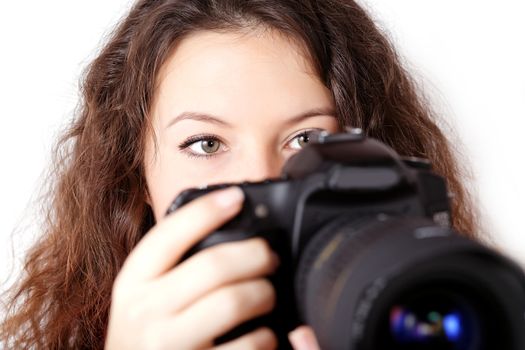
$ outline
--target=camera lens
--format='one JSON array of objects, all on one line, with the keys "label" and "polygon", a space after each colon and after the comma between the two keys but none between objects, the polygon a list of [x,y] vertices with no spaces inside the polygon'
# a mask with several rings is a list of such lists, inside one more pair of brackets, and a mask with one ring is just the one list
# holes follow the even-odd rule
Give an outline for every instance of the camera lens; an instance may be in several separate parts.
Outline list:
[{"label": "camera lens", "polygon": [[525,278],[521,270],[497,253],[448,229],[436,226],[429,220],[397,217],[360,216],[359,218],[343,218],[335,219],[315,233],[305,248],[297,266],[295,285],[299,310],[304,321],[312,325],[324,349],[377,350],[518,350],[525,349],[524,327],[525,293]]}]

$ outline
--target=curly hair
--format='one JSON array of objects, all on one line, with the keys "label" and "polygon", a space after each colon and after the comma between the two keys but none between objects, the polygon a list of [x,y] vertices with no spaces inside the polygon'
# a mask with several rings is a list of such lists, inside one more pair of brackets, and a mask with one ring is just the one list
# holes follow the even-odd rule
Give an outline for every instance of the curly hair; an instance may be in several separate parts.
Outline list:
[{"label": "curly hair", "polygon": [[41,237],[28,252],[20,281],[11,288],[5,319],[1,324],[0,339],[7,347],[44,349],[103,348],[108,317],[113,282],[127,255],[154,223],[152,210],[145,200],[147,191],[144,173],[144,149],[146,137],[151,130],[150,109],[157,84],[156,79],[160,69],[180,41],[193,32],[202,30],[225,31],[248,30],[262,27],[275,29],[303,45],[320,78],[332,93],[340,126],[360,127],[368,136],[384,141],[402,155],[422,157],[431,160],[436,172],[447,179],[452,198],[453,227],[457,230],[473,237],[477,229],[472,201],[463,181],[463,173],[452,145],[438,126],[439,121],[385,34],[380,31],[368,13],[353,0],[139,0],[117,26],[98,56],[88,67],[82,79],[79,108],[76,116],[55,146],[47,213]]}]

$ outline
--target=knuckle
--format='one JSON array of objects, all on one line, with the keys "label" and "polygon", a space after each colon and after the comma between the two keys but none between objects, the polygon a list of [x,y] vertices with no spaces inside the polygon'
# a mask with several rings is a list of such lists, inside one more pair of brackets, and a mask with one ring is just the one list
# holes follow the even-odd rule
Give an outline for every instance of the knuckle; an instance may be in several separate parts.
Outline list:
[{"label": "knuckle", "polygon": [[125,319],[126,319],[133,323],[142,323],[145,319],[149,319],[153,311],[150,307],[149,303],[144,301],[144,298],[142,302],[136,302],[130,303],[128,302],[123,305],[123,311]]},{"label": "knuckle", "polygon": [[246,340],[246,348],[256,350],[260,350],[277,349],[277,338],[273,331],[266,327],[257,330],[252,333]]},{"label": "knuckle", "polygon": [[261,329],[262,336],[265,338],[265,342],[263,346],[259,347],[259,349],[277,349],[278,345],[278,341],[276,336],[274,332],[268,328],[265,328]]},{"label": "knuckle", "polygon": [[262,238],[255,238],[252,244],[252,254],[261,265],[261,267],[265,268],[271,266],[273,260],[272,255],[273,257],[273,252],[267,240]]},{"label": "knuckle", "polygon": [[202,253],[206,256],[203,259],[203,266],[206,272],[208,278],[221,279],[225,273],[224,271],[225,259],[227,259],[226,255],[221,247],[213,247]]},{"label": "knuckle", "polygon": [[268,240],[265,239],[261,237],[258,237],[254,239],[259,243],[261,249],[266,252],[271,252],[271,248],[269,243]]},{"label": "knuckle", "polygon": [[135,305],[127,307],[122,307],[120,308],[120,312],[121,314],[119,318],[126,320],[128,324],[135,324],[139,323],[145,319],[146,315],[145,316],[146,311],[144,307],[143,307],[139,304],[140,305]]},{"label": "knuckle", "polygon": [[255,350],[265,350],[267,349],[266,344],[264,344],[261,340],[256,338],[256,336],[249,336],[245,341],[245,347],[246,349]]},{"label": "knuckle", "polygon": [[243,310],[247,305],[245,298],[242,292],[237,288],[232,288],[224,291],[219,301],[219,305],[222,305],[223,310],[225,316],[231,319],[236,319],[241,314]]},{"label": "knuckle", "polygon": [[200,212],[204,212],[208,213],[214,217],[219,217],[222,212],[221,210],[217,210],[217,204],[215,200],[214,201],[215,197],[213,192],[211,192],[202,197],[200,201],[194,201],[196,209],[194,209]]},{"label": "knuckle", "polygon": [[264,298],[268,304],[268,308],[272,309],[275,305],[276,299],[276,292],[274,287],[270,281],[266,279],[261,279],[259,283],[260,283],[259,288],[260,294],[264,296]]},{"label": "knuckle", "polygon": [[159,309],[156,304],[157,298],[149,288],[142,287],[138,287],[131,291],[122,290],[119,295],[113,297],[112,306],[122,318],[133,324],[139,324],[143,323],[145,319],[150,319]]}]

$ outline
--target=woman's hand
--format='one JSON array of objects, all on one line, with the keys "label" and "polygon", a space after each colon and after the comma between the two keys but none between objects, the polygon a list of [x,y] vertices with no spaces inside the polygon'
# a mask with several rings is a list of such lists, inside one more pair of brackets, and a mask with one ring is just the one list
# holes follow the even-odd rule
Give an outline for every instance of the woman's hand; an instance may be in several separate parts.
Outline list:
[{"label": "woman's hand", "polygon": [[[106,344],[106,349],[205,349],[213,347],[213,340],[241,323],[269,312],[274,307],[275,292],[270,282],[264,278],[276,269],[278,260],[265,240],[260,238],[222,244],[203,250],[181,263],[176,265],[187,250],[237,214],[241,207],[243,197],[240,188],[229,188],[198,198],[162,220],[150,230],[129,255],[114,283]],[[276,336],[268,328],[261,328],[215,348],[222,350],[247,349],[276,349]]]}]

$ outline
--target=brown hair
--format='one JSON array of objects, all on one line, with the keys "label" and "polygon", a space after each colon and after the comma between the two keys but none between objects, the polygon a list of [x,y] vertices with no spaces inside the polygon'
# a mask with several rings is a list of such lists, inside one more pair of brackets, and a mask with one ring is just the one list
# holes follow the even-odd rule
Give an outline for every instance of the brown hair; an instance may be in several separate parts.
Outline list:
[{"label": "brown hair", "polygon": [[153,224],[152,211],[145,201],[146,186],[143,163],[145,139],[151,127],[148,118],[158,72],[176,44],[187,35],[198,30],[238,30],[262,27],[274,29],[304,44],[323,82],[332,91],[340,124],[362,128],[366,134],[389,144],[400,154],[428,158],[433,164],[436,172],[446,177],[453,196],[453,225],[458,230],[469,234],[476,231],[471,202],[461,181],[462,176],[449,142],[437,126],[435,118],[386,37],[378,29],[367,13],[352,0],[140,0],[118,26],[101,52],[88,68],[83,79],[82,96],[78,116],[57,143],[49,197],[50,202],[43,234],[30,251],[25,262],[23,278],[12,292],[6,318],[3,322],[0,339],[12,348],[103,348],[113,281],[126,257],[142,236]]}]

